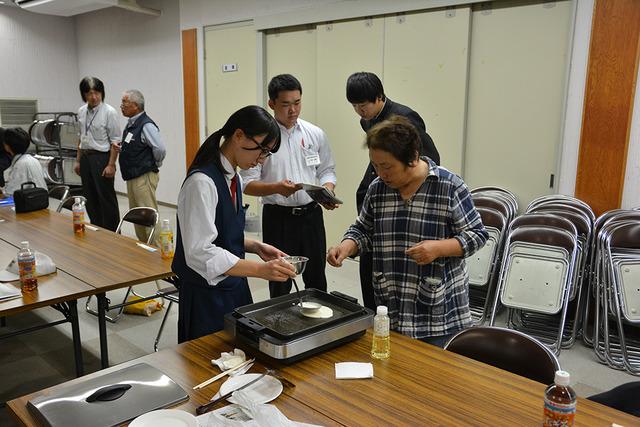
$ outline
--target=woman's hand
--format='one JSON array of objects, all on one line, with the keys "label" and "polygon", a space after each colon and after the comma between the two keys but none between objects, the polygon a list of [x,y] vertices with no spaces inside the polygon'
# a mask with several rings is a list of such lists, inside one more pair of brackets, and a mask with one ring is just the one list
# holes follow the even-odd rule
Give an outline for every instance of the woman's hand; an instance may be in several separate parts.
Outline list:
[{"label": "woman's hand", "polygon": [[327,262],[332,266],[337,267],[341,267],[344,260],[348,257],[354,255],[358,253],[358,247],[354,240],[346,239],[337,246],[330,248],[327,255]]},{"label": "woman's hand", "polygon": [[287,256],[287,254],[269,244],[258,242],[255,247],[255,253],[264,261],[269,261],[281,257]]},{"label": "woman's hand", "polygon": [[418,243],[405,251],[405,254],[412,258],[418,265],[422,265],[429,264],[439,257],[439,254],[437,245],[438,241],[425,240]]},{"label": "woman's hand", "polygon": [[293,265],[279,258],[264,263],[259,266],[259,277],[271,281],[278,281],[283,282],[296,276],[296,272]]}]

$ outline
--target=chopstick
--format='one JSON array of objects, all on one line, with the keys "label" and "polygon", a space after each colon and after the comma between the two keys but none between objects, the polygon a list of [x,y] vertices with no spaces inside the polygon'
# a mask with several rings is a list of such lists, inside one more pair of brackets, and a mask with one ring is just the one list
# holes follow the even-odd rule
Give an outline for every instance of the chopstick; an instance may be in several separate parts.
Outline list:
[{"label": "chopstick", "polygon": [[193,387],[193,390],[197,390],[205,387],[221,378],[242,368],[255,361],[255,358],[244,361],[240,364],[217,375]]}]

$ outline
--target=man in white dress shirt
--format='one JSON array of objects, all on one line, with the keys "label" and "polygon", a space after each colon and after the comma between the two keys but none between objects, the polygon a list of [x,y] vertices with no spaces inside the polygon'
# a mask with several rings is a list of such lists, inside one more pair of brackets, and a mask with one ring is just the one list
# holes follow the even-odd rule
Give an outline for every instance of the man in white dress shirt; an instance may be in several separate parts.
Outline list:
[{"label": "man in white dress shirt", "polygon": [[119,211],[117,199],[114,187],[114,179],[116,170],[117,146],[120,142],[122,133],[118,121],[118,113],[113,107],[103,102],[105,97],[103,82],[94,77],[84,77],[79,86],[82,100],[86,103],[79,108],[78,115],[78,120],[80,124],[80,135],[75,172],[81,176],[84,194],[87,200],[86,207],[92,224],[96,225],[115,231],[119,222]]},{"label": "man in white dress shirt", "polygon": [[[280,149],[266,160],[264,164],[240,172],[245,183],[244,194],[262,197],[263,209],[262,227],[263,231],[263,241],[291,255],[304,256],[309,258],[303,277],[306,288],[313,288],[326,291],[327,285],[325,273],[326,239],[322,208],[302,190],[301,183],[322,185],[332,191],[336,184],[335,162],[332,156],[327,136],[322,129],[300,118],[302,90],[300,82],[293,75],[283,74],[274,77],[270,82],[268,88],[269,99],[268,104],[273,111],[281,131],[281,142]],[[292,283],[289,279],[287,282],[270,282],[270,297],[274,297],[287,294],[291,291]],[[336,208],[332,205],[323,207],[330,209]]]}]

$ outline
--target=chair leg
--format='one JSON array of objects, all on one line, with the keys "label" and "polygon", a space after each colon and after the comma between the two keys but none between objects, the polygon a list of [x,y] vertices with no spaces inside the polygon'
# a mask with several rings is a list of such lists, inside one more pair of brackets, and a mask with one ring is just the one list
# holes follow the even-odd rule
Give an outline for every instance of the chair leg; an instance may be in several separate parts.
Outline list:
[{"label": "chair leg", "polygon": [[173,301],[169,301],[169,304],[166,309],[165,315],[164,315],[158,332],[154,342],[154,351],[156,352],[158,351],[158,347],[159,341],[165,325],[168,315],[173,303]]}]

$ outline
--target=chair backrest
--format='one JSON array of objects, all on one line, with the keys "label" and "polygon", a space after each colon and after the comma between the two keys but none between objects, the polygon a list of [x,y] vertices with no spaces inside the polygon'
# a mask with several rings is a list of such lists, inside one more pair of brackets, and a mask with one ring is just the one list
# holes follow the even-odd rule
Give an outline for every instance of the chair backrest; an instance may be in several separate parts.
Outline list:
[{"label": "chair backrest", "polygon": [[66,209],[71,210],[73,205],[75,202],[75,198],[80,198],[81,202],[86,204],[86,198],[83,196],[68,196],[62,200],[56,209],[56,212],[61,212],[63,208]]},{"label": "chair backrest", "polygon": [[141,226],[150,228],[150,232],[148,241],[144,243],[148,243],[152,241],[155,228],[158,222],[159,215],[155,208],[147,207],[136,207],[128,210],[124,215],[117,226],[116,233],[121,233],[122,225],[126,222]]},{"label": "chair backrest", "polygon": [[63,185],[53,186],[49,191],[49,197],[52,198],[59,200],[64,200],[69,194],[69,186]]},{"label": "chair backrest", "polygon": [[450,351],[545,384],[553,384],[555,372],[560,369],[559,362],[553,353],[539,341],[521,332],[513,330],[495,327],[475,327],[463,331],[454,336],[445,346],[445,350]]}]

